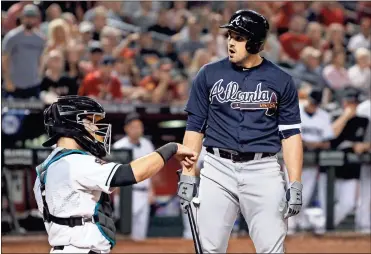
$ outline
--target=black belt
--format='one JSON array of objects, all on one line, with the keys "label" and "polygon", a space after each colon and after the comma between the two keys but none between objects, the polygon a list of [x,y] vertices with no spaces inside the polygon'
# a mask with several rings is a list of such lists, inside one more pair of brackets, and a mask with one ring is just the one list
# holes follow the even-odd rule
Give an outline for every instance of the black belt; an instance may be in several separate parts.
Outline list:
[{"label": "black belt", "polygon": [[[214,149],[218,149],[219,155],[219,157],[226,159],[229,159],[235,162],[247,162],[255,159],[258,153],[248,152],[243,153],[235,151],[230,151],[218,148],[208,147],[206,149],[207,153],[208,152],[215,155]],[[260,153],[262,158],[273,156],[276,154],[274,153]]]},{"label": "black belt", "polygon": [[[56,250],[63,250],[65,246],[54,246],[53,249]],[[100,254],[94,251],[91,250],[87,253],[90,254]]]}]

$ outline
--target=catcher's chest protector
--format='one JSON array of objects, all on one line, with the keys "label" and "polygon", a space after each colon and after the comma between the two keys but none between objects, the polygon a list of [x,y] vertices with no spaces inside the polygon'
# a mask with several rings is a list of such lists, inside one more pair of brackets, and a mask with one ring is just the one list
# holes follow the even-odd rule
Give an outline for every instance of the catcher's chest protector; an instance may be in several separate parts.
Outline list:
[{"label": "catcher's chest protector", "polygon": [[37,173],[40,180],[40,190],[42,195],[43,205],[43,216],[44,222],[52,222],[60,225],[64,225],[72,227],[85,225],[85,222],[91,222],[97,225],[98,229],[102,234],[110,243],[112,249],[116,242],[115,236],[116,232],[115,224],[112,218],[113,212],[110,200],[110,196],[102,191],[101,197],[95,207],[93,215],[91,218],[79,216],[74,216],[66,218],[57,217],[51,214],[50,214],[46,200],[45,195],[46,194],[45,189],[47,170],[50,165],[54,162],[68,155],[73,154],[81,154],[88,155],[87,153],[79,150],[71,150],[56,148],[43,163],[36,168]]}]

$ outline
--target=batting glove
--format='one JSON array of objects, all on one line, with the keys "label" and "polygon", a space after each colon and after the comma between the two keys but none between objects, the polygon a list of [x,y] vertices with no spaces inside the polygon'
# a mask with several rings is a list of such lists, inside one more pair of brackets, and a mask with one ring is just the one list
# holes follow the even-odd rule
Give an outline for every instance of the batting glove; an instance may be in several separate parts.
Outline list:
[{"label": "batting glove", "polygon": [[180,178],[178,184],[178,189],[177,194],[180,198],[180,204],[181,208],[184,213],[187,213],[187,207],[190,206],[190,203],[194,197],[197,197],[198,193],[198,188],[200,180],[199,177],[180,174],[179,170],[178,173]]},{"label": "batting glove", "polygon": [[302,190],[303,186],[300,182],[294,181],[296,182],[291,183],[289,188],[286,192],[286,194],[282,201],[280,208],[280,212],[286,211],[284,214],[284,218],[286,219],[292,216],[299,214],[300,211],[302,206]]}]

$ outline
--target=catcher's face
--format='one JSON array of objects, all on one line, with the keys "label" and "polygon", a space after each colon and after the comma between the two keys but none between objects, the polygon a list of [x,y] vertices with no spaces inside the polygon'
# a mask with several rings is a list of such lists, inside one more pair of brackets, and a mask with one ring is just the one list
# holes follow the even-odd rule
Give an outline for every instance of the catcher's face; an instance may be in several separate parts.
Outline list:
[{"label": "catcher's face", "polygon": [[228,34],[228,51],[229,59],[232,63],[239,64],[243,62],[248,57],[248,53],[246,49],[247,38],[236,32],[229,29]]},{"label": "catcher's face", "polygon": [[[88,117],[85,119],[83,119],[83,122],[86,130],[97,140],[101,142],[102,142],[104,141],[104,137],[99,135],[95,135],[95,132],[99,130],[99,129],[95,123],[94,122],[92,118],[93,117]],[[100,118],[99,120],[95,120],[97,121],[101,120]]]}]

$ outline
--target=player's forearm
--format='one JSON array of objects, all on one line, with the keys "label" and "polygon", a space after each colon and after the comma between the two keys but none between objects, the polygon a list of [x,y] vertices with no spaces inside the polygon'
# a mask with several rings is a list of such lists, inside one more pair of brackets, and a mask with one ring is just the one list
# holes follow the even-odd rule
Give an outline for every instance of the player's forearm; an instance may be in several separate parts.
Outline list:
[{"label": "player's forearm", "polygon": [[301,178],[303,161],[303,146],[301,137],[300,133],[296,135],[290,136],[289,138],[285,139],[282,140],[283,156],[284,161],[287,168],[289,177],[289,181],[292,182],[296,181],[301,182]]},{"label": "player's forearm", "polygon": [[160,155],[156,152],[153,152],[146,156],[140,158],[130,163],[130,165],[131,165],[136,182],[140,182],[147,179],[151,177],[160,171],[160,170],[164,165],[164,161]]},{"label": "player's forearm", "polygon": [[[194,151],[199,155],[201,151],[202,147],[202,142],[204,135],[205,134],[193,131],[186,131],[184,137],[183,141],[183,145],[188,147]],[[196,164],[197,163],[195,163],[192,168],[189,168],[183,167],[183,174],[188,175],[193,175],[191,176],[197,175]]]},{"label": "player's forearm", "polygon": [[164,165],[171,157],[177,153],[178,147],[176,143],[168,143],[155,151],[147,155],[137,159],[133,161],[129,164],[121,165],[119,167],[112,178],[111,182],[110,187],[114,187],[125,186],[135,184],[147,179],[159,172]]}]

